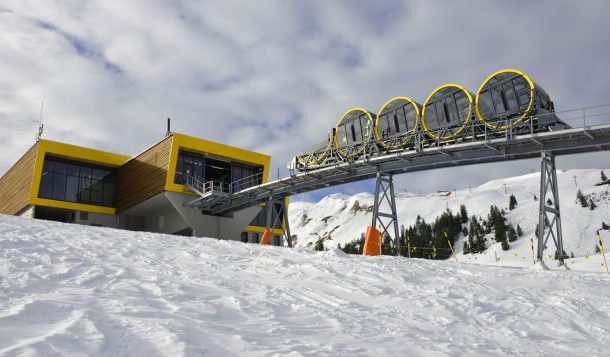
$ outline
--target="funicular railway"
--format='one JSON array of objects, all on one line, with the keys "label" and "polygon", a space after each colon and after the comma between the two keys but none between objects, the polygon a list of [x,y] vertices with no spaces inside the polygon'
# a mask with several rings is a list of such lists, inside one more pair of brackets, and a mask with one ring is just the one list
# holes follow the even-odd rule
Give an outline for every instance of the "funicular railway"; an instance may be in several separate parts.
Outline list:
[{"label": "funicular railway", "polygon": [[[548,240],[552,239],[558,251],[563,251],[560,208],[554,156],[610,150],[610,113],[604,113],[610,106],[589,107],[556,113],[549,95],[521,71],[509,69],[496,72],[487,78],[474,96],[463,87],[455,84],[444,85],[433,91],[422,106],[408,97],[396,97],[384,104],[377,115],[361,108],[354,108],[345,113],[324,142],[295,157],[289,164],[290,176],[261,184],[262,172],[227,183],[210,181],[204,182],[193,176],[186,178],[187,187],[200,196],[187,204],[208,214],[223,216],[243,208],[264,203],[267,211],[267,228],[275,227],[272,217],[285,220],[285,241],[291,246],[290,232],[285,204],[286,197],[323,188],[367,179],[376,178],[375,201],[371,226],[379,235],[392,237],[399,249],[399,238],[392,175],[433,169],[541,157],[541,171],[539,225],[538,260],[542,260]],[[551,198],[553,205],[546,205],[547,197]]]}]

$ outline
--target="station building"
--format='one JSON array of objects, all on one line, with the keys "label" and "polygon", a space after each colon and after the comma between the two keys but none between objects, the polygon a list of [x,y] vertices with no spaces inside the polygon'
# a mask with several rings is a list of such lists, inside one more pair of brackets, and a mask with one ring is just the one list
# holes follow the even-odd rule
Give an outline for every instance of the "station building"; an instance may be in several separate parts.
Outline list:
[{"label": "station building", "polygon": [[[188,176],[203,182],[213,181],[227,186],[234,182],[242,182],[240,189],[267,182],[271,156],[177,133],[170,133],[164,138],[139,154],[132,157],[54,141],[39,139],[0,179],[0,213],[64,222],[188,236],[211,237],[257,243],[265,229],[266,211],[259,204],[234,212],[229,216],[215,216],[206,214],[186,204],[199,197],[184,183]],[[275,222],[271,244],[282,245],[283,221],[271,220]],[[247,177],[255,177],[255,180],[239,180]]]}]

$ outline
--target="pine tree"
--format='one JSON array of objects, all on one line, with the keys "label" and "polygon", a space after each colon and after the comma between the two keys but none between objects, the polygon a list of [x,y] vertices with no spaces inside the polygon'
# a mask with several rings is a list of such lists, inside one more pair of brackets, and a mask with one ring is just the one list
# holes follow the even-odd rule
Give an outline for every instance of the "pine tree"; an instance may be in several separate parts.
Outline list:
[{"label": "pine tree", "polygon": [[603,170],[601,172],[601,178],[602,182],[606,182],[608,179],[605,174]]},{"label": "pine tree", "polygon": [[509,210],[513,210],[517,205],[517,201],[514,195],[515,194],[511,194],[510,198],[509,199]]},{"label": "pine tree", "polygon": [[508,238],[509,242],[513,242],[517,240],[517,233],[513,226],[512,225],[509,227]]},{"label": "pine tree", "polygon": [[590,210],[595,210],[595,209],[597,206],[592,200],[591,198],[589,201],[589,206]]},{"label": "pine tree", "polygon": [[462,204],[461,206],[460,204],[460,209],[461,223],[467,223],[468,221],[468,215],[467,211],[466,206]]},{"label": "pine tree", "polygon": [[580,189],[577,192],[577,199],[581,205],[581,207],[588,207],[588,203],[585,197]]},{"label": "pine tree", "polygon": [[462,235],[464,236],[468,236],[469,234],[468,228],[465,225],[462,230]]},{"label": "pine tree", "polygon": [[534,201],[537,201],[537,197],[534,193],[533,199],[534,197]]},{"label": "pine tree", "polygon": [[470,253],[470,250],[467,242],[464,242],[463,247],[463,254],[465,255]]},{"label": "pine tree", "polygon": [[324,240],[322,239],[320,239],[316,241],[314,248],[315,251],[323,251],[325,250],[324,245]]},{"label": "pine tree", "polygon": [[501,243],[502,250],[506,251],[510,249],[510,247],[508,242],[505,238]]},{"label": "pine tree", "polygon": [[519,226],[521,225],[517,225],[517,234],[519,237],[523,236],[523,231],[521,227]]}]

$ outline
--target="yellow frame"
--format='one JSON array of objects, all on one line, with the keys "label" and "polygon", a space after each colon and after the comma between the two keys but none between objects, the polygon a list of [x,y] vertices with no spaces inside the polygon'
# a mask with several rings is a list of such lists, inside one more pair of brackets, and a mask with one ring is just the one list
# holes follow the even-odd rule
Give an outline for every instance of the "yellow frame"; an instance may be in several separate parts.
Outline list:
[{"label": "yellow frame", "polygon": [[[467,125],[470,121],[472,110],[473,103],[472,96],[468,90],[464,87],[458,84],[452,83],[448,83],[450,84],[445,84],[438,87],[429,94],[423,106],[421,118],[421,124],[423,128],[427,135],[433,139],[443,141],[447,140],[452,139],[459,136],[465,129]],[[431,132],[428,128],[425,121],[425,113],[427,104],[435,93],[447,87],[455,87],[462,91],[466,93],[469,103],[469,112],[464,123],[455,133],[440,137]]]},{"label": "yellow frame", "polygon": [[167,172],[165,187],[166,191],[185,193],[185,185],[174,183],[177,159],[179,150],[182,149],[204,155],[210,155],[215,157],[228,159],[232,161],[248,164],[263,165],[263,172],[262,183],[266,183],[268,179],[271,158],[267,155],[218,143],[177,133],[174,132],[172,140],[169,165]]},{"label": "yellow frame", "polygon": [[[418,106],[414,100],[409,97],[399,96],[390,99],[382,106],[377,115],[375,120],[374,127],[374,134],[377,142],[383,147],[387,149],[399,149],[405,144],[401,145],[391,146],[386,144],[382,139],[378,131],[378,125],[380,117],[387,106],[393,102],[399,100],[404,100],[408,102],[413,106],[416,112],[417,118],[415,127],[407,132],[407,134],[416,132],[420,124],[421,119],[420,112]],[[409,137],[404,140],[409,141]]]},{"label": "yellow frame", "polygon": [[488,127],[495,130],[504,130],[508,128],[508,124],[500,125],[500,126],[491,124],[483,117],[479,111],[479,99],[481,92],[486,84],[495,76],[504,73],[514,73],[522,76],[526,81],[530,87],[530,96],[528,105],[523,115],[516,120],[512,121],[512,127],[524,120],[529,113],[533,104],[535,85],[528,75],[519,70],[509,68],[496,71],[490,75],[483,81],[478,90],[475,99],[475,112],[478,120]]},{"label": "yellow frame", "polygon": [[116,214],[116,208],[101,206],[70,202],[39,198],[38,196],[42,173],[44,158],[48,154],[58,157],[75,161],[115,168],[124,164],[129,158],[128,156],[97,150],[68,144],[42,139],[38,142],[37,152],[29,200],[31,204],[58,208],[91,212],[105,214]]},{"label": "yellow frame", "polygon": [[[338,127],[342,122],[346,116],[350,113],[354,111],[359,111],[365,113],[370,123],[368,126],[374,130],[375,122],[370,112],[363,108],[355,107],[350,109],[344,113],[336,124],[334,133],[333,138],[333,143],[338,152],[342,157],[345,156],[345,152],[341,151],[338,141],[337,136],[338,131]],[[369,136],[370,137],[363,141],[363,143],[367,143],[374,134]]]}]

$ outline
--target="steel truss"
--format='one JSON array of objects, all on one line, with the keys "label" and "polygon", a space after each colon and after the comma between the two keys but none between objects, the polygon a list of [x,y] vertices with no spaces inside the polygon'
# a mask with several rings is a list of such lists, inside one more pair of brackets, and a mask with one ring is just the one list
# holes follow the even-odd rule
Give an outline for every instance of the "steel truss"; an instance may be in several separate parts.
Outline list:
[{"label": "steel truss", "polygon": [[539,158],[541,151],[552,152],[554,156],[580,153],[610,150],[610,124],[604,124],[535,134],[527,134],[515,135],[510,138],[499,138],[435,147],[424,148],[419,151],[404,151],[367,159],[361,159],[351,163],[339,163],[312,171],[296,174],[229,194],[217,195],[212,192],[203,195],[191,204],[210,215],[229,215],[233,212],[268,200],[270,196],[288,196],[336,185],[374,178],[379,173],[396,175],[402,173],[491,162]]},{"label": "steel truss", "polygon": [[558,258],[560,267],[564,262],[564,253],[562,235],[561,218],[555,160],[555,156],[544,151],[542,153],[539,210],[538,237],[538,248],[537,257],[539,262],[543,262],[544,258],[544,253],[549,237],[552,238],[556,248],[556,255]]},{"label": "steel truss", "polygon": [[373,158],[410,151],[419,152],[426,148],[436,148],[440,150],[446,146],[476,141],[485,142],[500,138],[511,140],[518,135],[529,134],[533,136],[542,133],[566,129],[570,127],[562,121],[553,113],[531,115],[523,123],[514,128],[510,120],[499,120],[496,124],[507,128],[502,130],[493,130],[476,119],[473,114],[469,119],[462,135],[446,140],[439,139],[449,133],[447,128],[434,131],[436,139],[432,139],[420,126],[413,132],[383,139],[387,148],[380,146],[375,139],[371,138],[362,142],[338,147],[334,147],[332,136],[323,144],[316,145],[317,149],[309,150],[297,156],[295,164],[291,169],[305,172],[317,170],[321,168],[343,163],[353,163],[359,160],[369,160]]},{"label": "steel truss", "polygon": [[[380,237],[382,244],[387,236],[392,238],[390,229],[393,228],[393,234],[397,255],[400,255],[400,238],[398,225],[397,214],[393,181],[393,175],[389,174],[384,174],[378,173],[376,177],[375,194],[371,227],[376,228],[378,222],[379,223],[381,236]],[[381,210],[384,203],[387,205],[382,209],[389,209],[389,212],[382,212]]]},{"label": "steel truss", "polygon": [[265,210],[266,208],[266,229],[272,229],[277,226],[278,220],[282,223],[283,229],[283,235],[286,240],[288,247],[292,247],[292,242],[289,224],[287,207],[286,204],[286,196],[282,196],[276,199],[272,196],[270,196],[266,203]]}]

